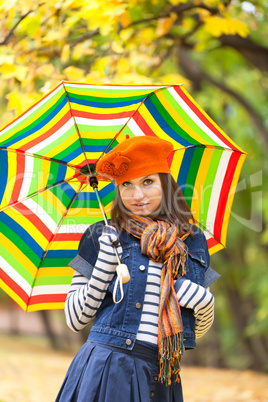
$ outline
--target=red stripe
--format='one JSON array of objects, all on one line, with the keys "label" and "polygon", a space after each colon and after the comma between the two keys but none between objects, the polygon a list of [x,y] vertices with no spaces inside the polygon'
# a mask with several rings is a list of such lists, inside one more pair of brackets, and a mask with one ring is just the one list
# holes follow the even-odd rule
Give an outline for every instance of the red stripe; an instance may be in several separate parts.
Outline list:
[{"label": "red stripe", "polygon": [[61,119],[54,124],[52,128],[47,131],[43,134],[32,140],[33,141],[28,142],[23,146],[18,149],[25,151],[38,144],[46,139],[50,136],[52,135],[63,126],[66,122],[72,118],[72,116],[70,110],[61,118]]},{"label": "red stripe", "polygon": [[133,116],[133,119],[141,129],[144,133],[145,134],[149,136],[157,137],[156,135],[150,127],[143,117],[138,110]]},{"label": "red stripe", "polygon": [[25,171],[25,155],[21,153],[17,153],[17,164],[16,179],[14,187],[9,204],[10,205],[18,201],[19,196],[23,182],[24,175]]},{"label": "red stripe", "polygon": [[27,218],[29,222],[31,222],[39,231],[48,241],[51,241],[53,235],[51,232],[38,216],[36,216],[31,210],[21,203],[20,203],[12,207]]},{"label": "red stripe", "polygon": [[4,272],[2,268],[0,268],[0,277],[7,286],[27,305],[29,298],[28,294],[12,279]]},{"label": "red stripe", "polygon": [[55,237],[54,241],[80,241],[81,238],[83,233],[64,233],[62,234],[57,234]]},{"label": "red stripe", "polygon": [[52,303],[65,302],[67,296],[67,292],[66,294],[48,294],[42,295],[32,296],[29,301],[28,306],[43,303]]},{"label": "red stripe", "polygon": [[208,248],[210,249],[210,248],[214,247],[214,246],[219,244],[219,241],[212,237],[212,238],[207,239]]},{"label": "red stripe", "polygon": [[175,90],[178,94],[199,118],[216,136],[227,146],[234,150],[238,150],[235,146],[226,139],[218,130],[204,115],[191,101],[187,96],[181,89],[180,86],[174,86]]},{"label": "red stripe", "polygon": [[27,109],[21,114],[13,120],[7,124],[7,125],[3,127],[1,131],[2,131],[8,127],[19,119],[26,114],[42,101],[47,97],[59,87],[63,84],[62,82],[59,84],[54,88],[38,101],[31,106],[31,107]]},{"label": "red stripe", "polygon": [[221,239],[221,234],[223,221],[224,217],[229,194],[234,174],[235,174],[237,164],[242,154],[235,152],[232,154],[228,164],[223,182],[221,190],[217,209],[214,226],[214,234],[216,238]]},{"label": "red stripe", "polygon": [[119,113],[103,114],[97,113],[93,113],[75,110],[72,110],[73,116],[75,117],[79,117],[91,119],[102,120],[107,120],[120,118],[131,117],[133,113],[133,110],[128,111]]}]

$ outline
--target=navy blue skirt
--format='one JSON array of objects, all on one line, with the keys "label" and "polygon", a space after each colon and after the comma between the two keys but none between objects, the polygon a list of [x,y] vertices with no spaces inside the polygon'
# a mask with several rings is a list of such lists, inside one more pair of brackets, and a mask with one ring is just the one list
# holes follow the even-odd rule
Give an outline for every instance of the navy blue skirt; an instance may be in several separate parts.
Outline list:
[{"label": "navy blue skirt", "polygon": [[158,381],[158,375],[159,371],[157,355],[157,349],[150,345],[148,347],[141,343],[137,342],[131,351],[90,341],[87,341],[78,352],[74,358],[69,368],[56,400],[56,402],[115,402],[119,401],[130,402],[183,402],[182,390],[181,383],[175,382],[168,386]]}]

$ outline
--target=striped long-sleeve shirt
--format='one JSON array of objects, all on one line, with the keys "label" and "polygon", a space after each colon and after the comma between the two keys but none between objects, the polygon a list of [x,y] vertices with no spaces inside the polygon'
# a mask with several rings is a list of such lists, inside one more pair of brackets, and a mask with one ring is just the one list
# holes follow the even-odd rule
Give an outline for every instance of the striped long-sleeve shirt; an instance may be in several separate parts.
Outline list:
[{"label": "striped long-sleeve shirt", "polygon": [[[103,258],[98,259],[90,280],[75,272],[70,290],[65,303],[65,311],[67,323],[72,330],[76,332],[82,329],[95,315],[106,293],[110,281],[115,273],[116,263],[112,264]],[[214,311],[214,299],[211,293],[204,288],[184,278],[180,278],[176,285],[179,304],[184,307],[192,309],[196,320],[195,334],[198,339],[206,333],[213,323]],[[148,270],[148,274],[142,313],[137,339],[155,344],[157,344],[158,332],[158,307],[160,295],[160,281],[162,264],[150,260]],[[101,279],[98,277],[101,272]]]}]

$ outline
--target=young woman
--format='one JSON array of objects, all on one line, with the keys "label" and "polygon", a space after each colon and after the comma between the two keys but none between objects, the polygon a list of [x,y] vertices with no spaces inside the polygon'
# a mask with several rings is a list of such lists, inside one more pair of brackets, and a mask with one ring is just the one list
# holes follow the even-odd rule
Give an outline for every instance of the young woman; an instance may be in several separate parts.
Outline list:
[{"label": "young woman", "polygon": [[[196,339],[206,333],[213,321],[214,300],[212,295],[204,286],[209,273],[210,283],[216,279],[209,265],[209,257],[206,240],[202,231],[193,224],[193,217],[179,187],[170,174],[167,158],[173,148],[171,143],[154,137],[132,137],[118,145],[97,163],[97,173],[115,180],[117,186],[109,227],[102,221],[90,226],[82,236],[77,255],[70,265],[75,269],[73,280],[64,306],[68,326],[77,333],[95,318],[87,341],[78,352],[70,366],[56,401],[142,402],[153,401],[183,401],[182,390],[179,372],[183,350],[196,347]],[[116,245],[122,263],[127,265],[131,279],[123,285],[124,296],[118,304],[121,294],[116,273],[117,262],[112,243]]]}]

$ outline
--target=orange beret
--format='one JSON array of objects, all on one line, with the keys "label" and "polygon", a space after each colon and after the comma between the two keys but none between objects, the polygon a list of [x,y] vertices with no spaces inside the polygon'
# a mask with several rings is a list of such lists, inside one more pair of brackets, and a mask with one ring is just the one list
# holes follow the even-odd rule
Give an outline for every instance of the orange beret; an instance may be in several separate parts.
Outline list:
[{"label": "orange beret", "polygon": [[103,177],[107,177],[110,181],[114,179],[117,186],[123,182],[128,181],[132,179],[157,173],[168,173],[170,170],[167,161],[167,156],[173,151],[173,145],[169,142],[156,137],[148,136],[136,136],[127,139],[118,145],[112,150],[101,158],[97,163],[96,168],[97,173]]}]

